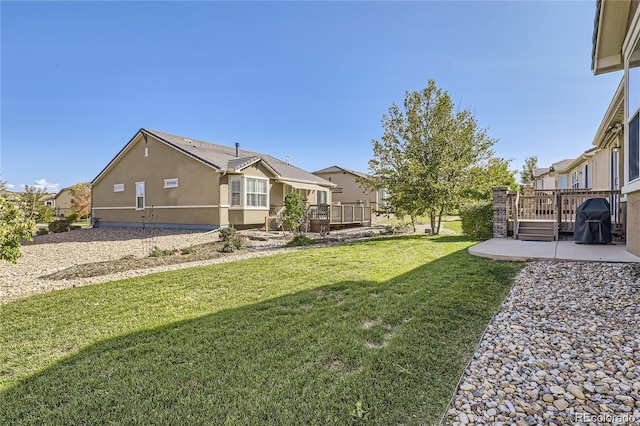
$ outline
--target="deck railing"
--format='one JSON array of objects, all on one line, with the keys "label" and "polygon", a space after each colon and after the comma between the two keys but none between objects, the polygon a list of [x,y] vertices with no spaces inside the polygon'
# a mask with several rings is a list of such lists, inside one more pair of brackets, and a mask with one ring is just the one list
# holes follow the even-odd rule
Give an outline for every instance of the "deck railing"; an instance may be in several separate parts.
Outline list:
[{"label": "deck railing", "polygon": [[311,205],[308,209],[308,215],[310,220],[326,220],[332,225],[362,224],[363,223],[371,222],[371,207],[357,204],[353,205],[331,205],[322,204],[318,205]]},{"label": "deck railing", "polygon": [[622,213],[621,190],[600,190],[596,191],[585,189],[566,189],[564,190],[539,190],[528,192],[525,195],[510,191],[507,195],[507,207],[508,229],[510,233],[517,234],[519,221],[557,221],[559,232],[573,232],[577,208],[586,200],[592,198],[604,198],[610,203],[611,214],[612,234],[624,235],[624,222]]}]

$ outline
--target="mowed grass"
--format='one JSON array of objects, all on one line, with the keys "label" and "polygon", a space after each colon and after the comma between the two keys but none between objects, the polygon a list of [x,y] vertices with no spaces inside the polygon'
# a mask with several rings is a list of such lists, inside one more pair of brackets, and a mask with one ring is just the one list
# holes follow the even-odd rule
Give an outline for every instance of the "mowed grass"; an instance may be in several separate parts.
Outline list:
[{"label": "mowed grass", "polygon": [[345,424],[364,421],[374,424],[434,424],[440,419],[459,378],[489,320],[505,296],[522,264],[496,262],[470,256],[465,249],[472,244],[461,237],[408,236],[307,250],[201,268],[194,268],[55,292],[0,306],[0,424]]}]

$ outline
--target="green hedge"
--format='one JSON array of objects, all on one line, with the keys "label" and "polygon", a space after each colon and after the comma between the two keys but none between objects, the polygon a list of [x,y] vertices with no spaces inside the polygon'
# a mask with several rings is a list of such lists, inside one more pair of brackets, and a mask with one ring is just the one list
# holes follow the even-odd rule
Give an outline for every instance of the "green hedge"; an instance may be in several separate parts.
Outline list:
[{"label": "green hedge", "polygon": [[492,202],[480,202],[480,203],[469,205],[462,208],[461,207],[460,214],[462,221],[462,230],[464,235],[476,240],[487,240],[492,238],[493,234],[493,209]]}]

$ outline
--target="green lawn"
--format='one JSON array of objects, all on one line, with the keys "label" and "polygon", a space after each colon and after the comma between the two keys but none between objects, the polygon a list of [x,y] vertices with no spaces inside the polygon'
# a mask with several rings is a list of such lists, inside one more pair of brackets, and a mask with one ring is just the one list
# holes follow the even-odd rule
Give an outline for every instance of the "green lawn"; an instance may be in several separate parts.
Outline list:
[{"label": "green lawn", "polygon": [[466,250],[471,243],[461,237],[406,236],[302,251],[201,268],[195,268],[55,292],[0,306],[0,424],[344,424],[361,421],[377,424],[432,424],[438,421],[490,317],[502,301],[522,264],[497,262],[470,256]]}]

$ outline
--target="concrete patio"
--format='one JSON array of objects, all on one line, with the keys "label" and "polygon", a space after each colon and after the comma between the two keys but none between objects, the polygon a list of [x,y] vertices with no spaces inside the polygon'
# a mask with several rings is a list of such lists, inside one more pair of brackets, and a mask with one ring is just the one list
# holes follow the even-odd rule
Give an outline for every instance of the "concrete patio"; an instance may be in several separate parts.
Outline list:
[{"label": "concrete patio", "polygon": [[551,260],[562,261],[618,262],[625,263],[640,263],[640,257],[634,255],[626,250],[626,244],[621,242],[605,245],[596,244],[592,245],[577,244],[573,241],[553,241],[549,242],[539,241],[523,241],[510,238],[494,238],[475,245],[469,248],[469,253],[476,256],[488,258],[496,260],[519,261]]}]

